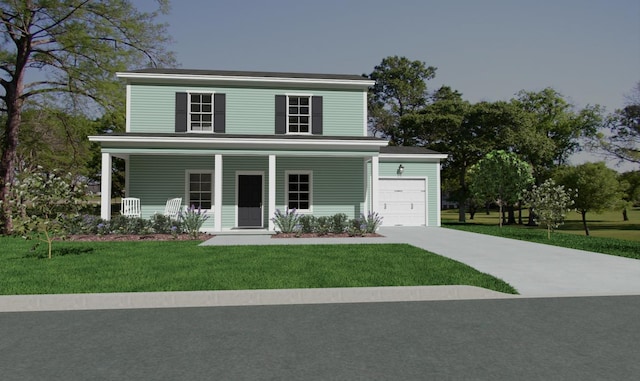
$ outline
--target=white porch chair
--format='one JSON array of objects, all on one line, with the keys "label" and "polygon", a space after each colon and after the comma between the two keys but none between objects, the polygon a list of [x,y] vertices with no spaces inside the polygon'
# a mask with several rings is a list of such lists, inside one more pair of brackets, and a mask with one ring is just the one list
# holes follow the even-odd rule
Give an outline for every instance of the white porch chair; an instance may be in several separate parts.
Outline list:
[{"label": "white porch chair", "polygon": [[178,217],[180,210],[182,202],[182,198],[174,198],[167,200],[165,208],[163,215],[175,220],[179,218]]},{"label": "white porch chair", "polygon": [[130,217],[141,217],[140,199],[138,198],[126,197],[128,198],[122,198],[121,203],[121,209],[120,211],[123,216]]}]

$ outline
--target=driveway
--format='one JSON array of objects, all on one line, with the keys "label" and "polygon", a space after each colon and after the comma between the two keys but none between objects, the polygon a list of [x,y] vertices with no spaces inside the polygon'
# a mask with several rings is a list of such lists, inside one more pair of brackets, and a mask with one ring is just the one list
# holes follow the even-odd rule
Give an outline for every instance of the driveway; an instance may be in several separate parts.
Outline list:
[{"label": "driveway", "polygon": [[522,296],[568,296],[640,294],[640,260],[631,259],[559,247],[436,227],[384,227],[379,230],[385,238],[364,238],[272,239],[268,236],[218,236],[205,243],[211,245],[261,244],[315,244],[354,243],[407,243],[467,264],[482,272],[495,276],[511,284]]}]

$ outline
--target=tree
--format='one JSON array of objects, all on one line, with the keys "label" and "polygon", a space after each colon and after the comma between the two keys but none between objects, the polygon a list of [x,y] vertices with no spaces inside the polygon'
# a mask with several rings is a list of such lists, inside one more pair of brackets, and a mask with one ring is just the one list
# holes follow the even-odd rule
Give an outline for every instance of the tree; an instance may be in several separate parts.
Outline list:
[{"label": "tree", "polygon": [[631,94],[627,98],[627,103],[625,107],[616,111],[608,117],[606,125],[610,131],[608,135],[603,134],[599,136],[600,147],[607,153],[619,160],[640,164],[640,80],[633,89]]},{"label": "tree", "polygon": [[602,123],[602,112],[600,106],[588,106],[581,110],[576,110],[574,106],[565,100],[561,94],[552,88],[546,88],[538,92],[520,91],[512,102],[523,111],[522,121],[513,132],[512,138],[510,142],[514,152],[518,153],[521,157],[533,166],[535,182],[539,183],[547,178],[553,169],[566,164],[570,155],[582,149],[581,139],[595,136]]},{"label": "tree", "polygon": [[471,192],[476,195],[480,200],[493,201],[500,207],[500,227],[502,227],[502,212],[504,206],[516,203],[521,199],[522,193],[533,181],[530,166],[514,154],[501,150],[490,152],[481,160],[469,169],[470,184]]},{"label": "tree", "polygon": [[566,191],[563,185],[557,185],[552,179],[548,179],[539,186],[534,185],[532,189],[524,192],[523,198],[535,211],[536,221],[545,224],[547,227],[548,239],[550,239],[551,233],[554,229],[563,224],[566,214],[569,210],[570,206],[574,203],[569,193],[571,190]]},{"label": "tree", "polygon": [[621,206],[623,217],[623,221],[629,221],[628,212],[629,207],[640,204],[640,171],[631,171],[620,174],[618,179],[623,193],[623,197],[621,201]]},{"label": "tree", "polygon": [[16,232],[26,239],[35,239],[48,244],[48,259],[52,258],[52,245],[55,238],[65,234],[63,223],[66,216],[78,216],[80,211],[86,204],[86,184],[76,181],[77,177],[70,173],[60,174],[56,172],[44,171],[41,166],[35,169],[22,172],[18,179],[9,187],[9,191],[14,196],[8,201],[15,204],[12,209],[15,213],[13,219],[16,223]]},{"label": "tree", "polygon": [[34,105],[48,95],[55,94],[58,102],[95,113],[101,107],[108,108],[122,101],[121,85],[115,78],[114,73],[143,63],[150,66],[162,64],[174,65],[173,55],[165,51],[164,46],[169,40],[165,25],[154,22],[157,16],[168,11],[168,0],[158,0],[158,10],[149,13],[138,11],[130,0],[26,0],[6,1],[0,2],[0,31],[2,38],[0,45],[0,86],[2,90],[0,110],[7,114],[2,134],[2,157],[0,161],[0,200],[4,201],[0,221],[4,223],[5,232],[12,230],[10,203],[6,202],[10,185],[14,183],[20,129],[24,112],[29,104]]},{"label": "tree", "polygon": [[503,138],[508,130],[519,121],[518,110],[508,103],[504,102],[480,102],[473,105],[462,99],[462,94],[444,85],[432,95],[432,102],[416,113],[406,115],[401,119],[400,128],[415,137],[417,145],[424,146],[449,154],[448,158],[443,164],[443,179],[457,182],[457,189],[450,189],[451,194],[455,196],[459,204],[459,221],[464,223],[466,207],[470,202],[472,196],[468,190],[467,173],[469,168],[480,160],[487,152],[504,147]]},{"label": "tree", "polygon": [[369,93],[369,120],[374,134],[380,133],[384,137],[389,139],[392,145],[412,145],[412,136],[404,131],[399,126],[400,119],[405,115],[421,109],[427,102],[427,86],[426,81],[434,77],[436,68],[417,60],[412,61],[405,57],[391,56],[383,59],[374,69],[368,78],[377,81]]},{"label": "tree", "polygon": [[578,193],[574,198],[576,210],[581,213],[584,230],[586,235],[589,236],[589,230],[587,224],[586,215],[588,211],[599,212],[612,208],[621,198],[620,185],[617,178],[617,172],[607,167],[603,161],[596,163],[586,163],[573,167],[566,167],[558,171],[556,175],[556,182],[574,190]]}]

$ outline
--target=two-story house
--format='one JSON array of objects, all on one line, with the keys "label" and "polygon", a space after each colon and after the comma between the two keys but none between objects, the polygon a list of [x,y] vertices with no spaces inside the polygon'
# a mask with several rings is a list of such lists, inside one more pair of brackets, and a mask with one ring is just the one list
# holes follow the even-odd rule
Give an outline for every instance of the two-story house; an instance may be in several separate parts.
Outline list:
[{"label": "two-story house", "polygon": [[101,143],[102,156],[101,217],[110,219],[111,164],[114,156],[126,161],[126,195],[140,199],[143,218],[162,210],[168,198],[182,197],[185,204],[208,210],[211,217],[203,228],[208,231],[220,232],[238,228],[274,230],[272,219],[276,209],[295,209],[299,212],[322,216],[344,213],[350,218],[377,211],[383,218],[383,225],[440,225],[440,160],[447,156],[422,148],[388,147],[388,141],[367,135],[367,91],[375,82],[356,75],[313,74],[169,69],[145,69],[117,74],[126,81],[126,132],[92,136],[89,140]]}]

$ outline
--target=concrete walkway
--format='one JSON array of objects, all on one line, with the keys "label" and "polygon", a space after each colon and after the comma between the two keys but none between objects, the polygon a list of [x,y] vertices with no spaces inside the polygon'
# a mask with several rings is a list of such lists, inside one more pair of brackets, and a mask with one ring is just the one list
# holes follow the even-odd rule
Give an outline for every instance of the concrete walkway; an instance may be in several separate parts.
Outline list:
[{"label": "concrete walkway", "polygon": [[268,236],[217,236],[203,244],[208,245],[330,244],[343,243],[407,243],[467,264],[482,272],[498,277],[515,287],[521,295],[530,297],[567,296],[628,295],[640,294],[640,260],[631,259],[516,240],[460,231],[452,229],[429,227],[385,227],[380,230],[383,238],[359,238],[275,239]]}]

